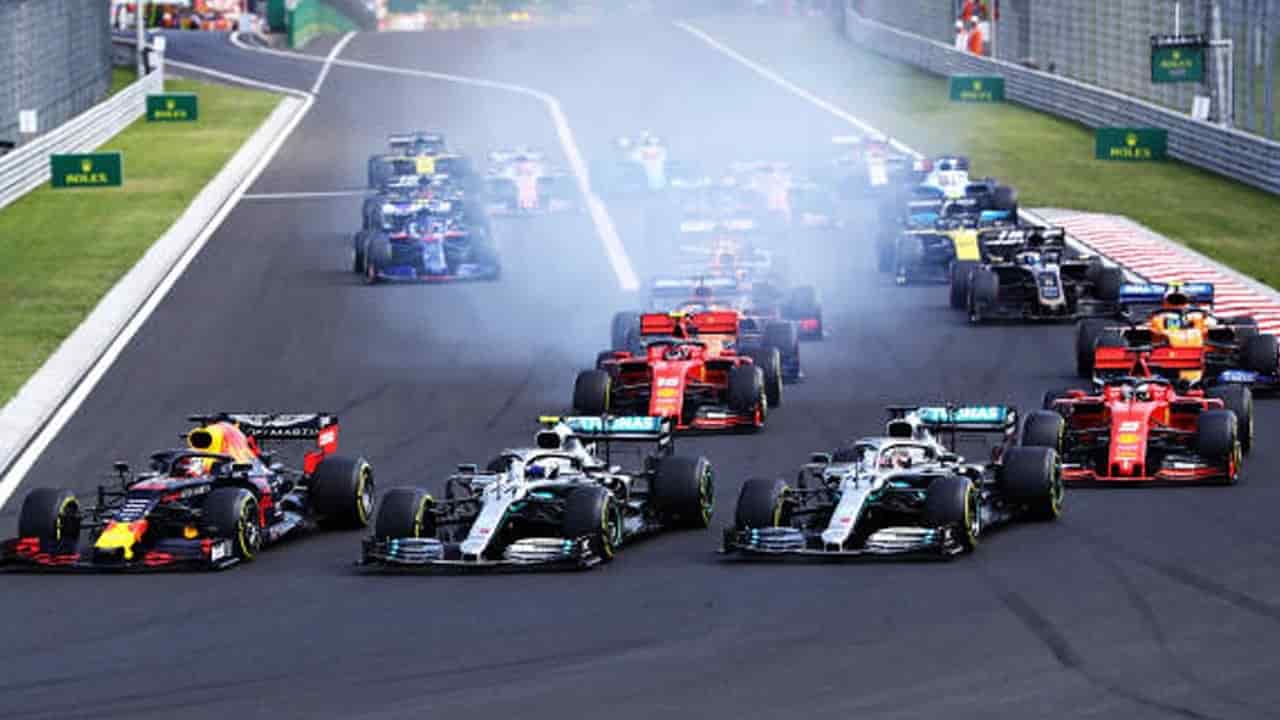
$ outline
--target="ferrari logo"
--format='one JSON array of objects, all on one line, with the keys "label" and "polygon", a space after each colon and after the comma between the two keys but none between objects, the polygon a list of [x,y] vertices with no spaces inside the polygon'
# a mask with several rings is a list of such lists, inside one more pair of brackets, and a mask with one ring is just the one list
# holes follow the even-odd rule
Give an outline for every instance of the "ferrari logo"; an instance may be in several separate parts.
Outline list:
[{"label": "ferrari logo", "polygon": [[91,159],[86,158],[81,160],[80,165],[81,171],[84,173],[90,173],[93,169],[93,163]]}]

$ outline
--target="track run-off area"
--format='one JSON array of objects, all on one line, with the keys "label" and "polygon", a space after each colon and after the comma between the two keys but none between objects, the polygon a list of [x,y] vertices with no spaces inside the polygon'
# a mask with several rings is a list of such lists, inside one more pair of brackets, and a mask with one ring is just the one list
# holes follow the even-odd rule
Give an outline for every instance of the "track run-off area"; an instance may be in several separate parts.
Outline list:
[{"label": "track run-off area", "polygon": [[[365,577],[354,572],[360,533],[318,534],[266,551],[254,562],[224,573],[115,576],[4,575],[0,715],[6,718],[148,717],[553,718],[995,717],[1266,718],[1280,702],[1280,553],[1276,546],[1280,402],[1257,401],[1258,441],[1236,487],[1068,491],[1065,516],[1056,524],[1015,526],[988,536],[974,554],[947,563],[727,564],[715,552],[742,482],[751,476],[791,476],[809,453],[882,431],[885,404],[945,400],[1039,406],[1043,390],[1074,385],[1070,326],[971,326],[947,305],[946,287],[898,287],[875,269],[872,239],[855,225],[845,230],[801,233],[789,250],[793,277],[810,279],[823,292],[828,339],[803,346],[807,383],[787,387],[783,404],[758,436],[678,438],[679,451],[705,454],[716,467],[717,512],[711,531],[668,534],[625,548],[613,564],[585,573],[426,577]],[[679,156],[711,169],[737,160],[776,159],[811,168],[831,156],[830,137],[857,132],[858,107],[835,107],[817,90],[788,84],[788,67],[753,65],[751,44],[720,39],[718,27],[767,44],[774,19],[630,20],[578,28],[361,34],[301,59],[242,49],[212,38],[171,39],[171,58],[316,94],[313,105],[259,177],[34,462],[0,512],[0,535],[13,535],[21,498],[31,486],[67,486],[87,497],[118,458],[138,463],[150,452],[177,443],[188,413],[219,410],[330,411],[342,417],[342,447],[373,462],[379,489],[414,483],[436,492],[458,462],[484,462],[500,448],[528,444],[538,415],[566,409],[575,375],[607,344],[610,316],[641,302],[634,286],[663,266],[640,205],[599,201],[584,185],[583,212],[493,221],[505,269],[499,284],[367,287],[349,272],[350,235],[358,226],[366,159],[396,130],[437,129],[473,157],[502,146],[533,145],[579,176],[621,136],[651,129]]]}]

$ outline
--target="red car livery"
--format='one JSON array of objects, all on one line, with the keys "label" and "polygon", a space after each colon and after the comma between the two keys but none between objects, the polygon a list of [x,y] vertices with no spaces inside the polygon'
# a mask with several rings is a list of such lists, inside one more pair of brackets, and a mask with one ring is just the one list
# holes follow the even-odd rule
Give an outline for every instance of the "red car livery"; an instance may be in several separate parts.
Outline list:
[{"label": "red car livery", "polygon": [[[646,339],[642,352],[617,351],[600,357],[597,368],[580,373],[574,386],[574,411],[584,415],[646,415],[672,418],[680,430],[762,429],[769,406],[765,373],[750,355],[739,355],[735,346],[740,315],[735,311],[715,310],[686,315],[679,313],[653,313],[641,315],[641,336]],[[780,376],[776,388],[780,392]]]},{"label": "red car livery", "polygon": [[1169,380],[1157,377],[1117,377],[1108,379],[1093,391],[1070,390],[1045,394],[1045,410],[1029,414],[1023,426],[1022,444],[1056,448],[1063,462],[1063,479],[1070,483],[1233,483],[1240,469],[1243,453],[1248,451],[1252,437],[1252,398],[1247,387],[1235,385],[1205,390],[1193,389],[1180,393]]}]

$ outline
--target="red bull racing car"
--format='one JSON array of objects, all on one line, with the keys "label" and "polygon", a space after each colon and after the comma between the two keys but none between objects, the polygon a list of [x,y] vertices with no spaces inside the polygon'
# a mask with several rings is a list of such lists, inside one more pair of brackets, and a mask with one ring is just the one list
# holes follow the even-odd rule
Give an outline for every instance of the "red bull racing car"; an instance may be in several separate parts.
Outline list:
[{"label": "red bull racing car", "polygon": [[780,363],[776,349],[763,349],[769,355],[769,377],[751,355],[737,353],[732,344],[738,329],[739,314],[731,311],[711,311],[693,315],[652,313],[641,316],[641,335],[646,339],[641,352],[617,350],[599,357],[596,369],[581,372],[575,381],[573,409],[583,415],[624,414],[672,418],[678,430],[760,430],[763,426],[773,397],[775,406],[781,399],[782,384]]},{"label": "red bull racing car", "polygon": [[[189,418],[198,424],[185,435],[186,447],[152,454],[148,472],[134,474],[126,463],[115,463],[116,486],[98,486],[95,506],[84,505],[71,490],[39,487],[28,494],[20,509],[18,537],[0,542],[0,565],[8,568],[85,570],[220,569],[254,558],[263,546],[316,527],[357,528],[366,526],[371,512],[374,484],[372,467],[364,458],[337,456],[339,425],[334,415],[222,413]],[[286,467],[265,446],[271,442],[313,440],[316,446],[303,455],[300,469]]]}]

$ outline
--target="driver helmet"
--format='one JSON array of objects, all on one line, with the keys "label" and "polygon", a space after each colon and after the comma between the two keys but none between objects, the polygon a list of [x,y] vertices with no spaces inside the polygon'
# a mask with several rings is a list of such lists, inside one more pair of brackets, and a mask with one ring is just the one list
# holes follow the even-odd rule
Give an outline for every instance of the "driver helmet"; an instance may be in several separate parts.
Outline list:
[{"label": "driver helmet", "polygon": [[1162,306],[1166,309],[1182,309],[1186,307],[1190,304],[1190,298],[1182,290],[1181,283],[1175,283],[1170,285],[1162,300]]},{"label": "driver helmet", "polygon": [[212,459],[192,456],[179,459],[173,465],[171,475],[175,477],[191,478],[205,476],[210,470],[212,463]]}]

